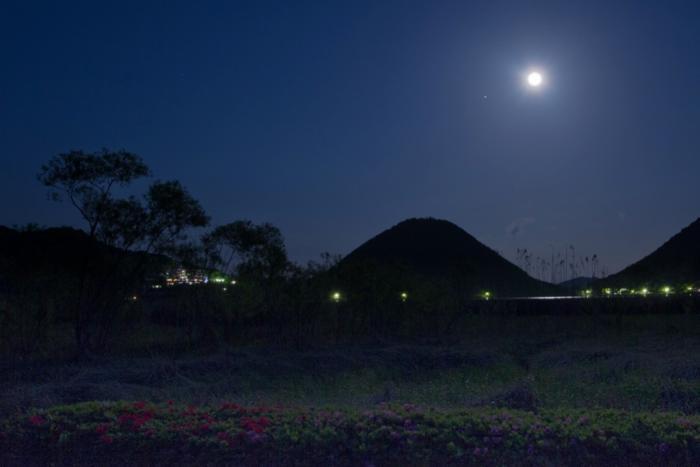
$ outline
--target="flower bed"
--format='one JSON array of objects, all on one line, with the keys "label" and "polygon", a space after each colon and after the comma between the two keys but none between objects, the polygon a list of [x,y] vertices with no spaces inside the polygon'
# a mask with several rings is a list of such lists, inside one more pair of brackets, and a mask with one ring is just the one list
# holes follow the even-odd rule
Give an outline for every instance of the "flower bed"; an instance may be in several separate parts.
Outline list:
[{"label": "flower bed", "polygon": [[534,413],[507,410],[475,409],[448,412],[422,409],[411,406],[383,407],[366,412],[264,407],[244,407],[231,403],[215,407],[182,406],[172,403],[119,402],[107,403],[92,402],[33,411],[0,422],[0,465],[71,464],[128,465],[132,464],[165,465],[182,464],[211,465],[495,465],[700,465],[700,417],[666,413],[650,414],[606,410],[594,411],[569,410]]}]

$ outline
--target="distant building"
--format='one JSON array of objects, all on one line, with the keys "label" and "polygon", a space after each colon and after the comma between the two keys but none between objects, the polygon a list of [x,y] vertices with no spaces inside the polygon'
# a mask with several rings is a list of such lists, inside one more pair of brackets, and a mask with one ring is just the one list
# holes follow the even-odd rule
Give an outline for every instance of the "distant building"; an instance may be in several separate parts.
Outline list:
[{"label": "distant building", "polygon": [[206,271],[199,269],[187,269],[183,267],[178,267],[164,272],[164,281],[166,286],[185,285],[196,285],[208,283],[209,279]]}]

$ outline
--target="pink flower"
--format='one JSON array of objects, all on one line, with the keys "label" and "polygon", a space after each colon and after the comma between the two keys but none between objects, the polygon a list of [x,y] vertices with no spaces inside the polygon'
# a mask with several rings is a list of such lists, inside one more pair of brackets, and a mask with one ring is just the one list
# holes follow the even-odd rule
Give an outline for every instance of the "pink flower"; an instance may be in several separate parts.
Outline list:
[{"label": "pink flower", "polygon": [[130,427],[133,431],[137,431],[146,423],[153,418],[153,412],[143,412],[145,413],[133,414],[123,414],[118,417],[118,423],[122,425],[126,425]]},{"label": "pink flower", "polygon": [[481,448],[478,447],[474,449],[474,455],[477,456],[485,455],[488,453],[488,449],[487,447]]},{"label": "pink flower", "polygon": [[113,439],[111,436],[107,435],[102,435],[100,438],[101,442],[105,444],[112,444],[113,440]]},{"label": "pink flower", "polygon": [[38,415],[34,415],[29,417],[29,421],[32,425],[36,426],[40,426],[46,423],[46,421],[42,416]]},{"label": "pink flower", "polygon": [[103,424],[98,425],[95,430],[97,434],[104,434],[108,431],[109,427],[109,425],[105,423],[101,423]]},{"label": "pink flower", "polygon": [[221,405],[221,410],[232,410],[236,411],[242,409],[240,408],[242,407],[235,403],[225,403]]},{"label": "pink flower", "polygon": [[256,419],[248,417],[243,417],[241,420],[241,427],[247,431],[252,432],[259,434],[263,433],[265,428],[270,425],[270,420],[265,417],[260,417]]},{"label": "pink flower", "polygon": [[264,428],[265,428],[270,425],[270,420],[266,417],[263,416],[258,419],[257,423]]}]

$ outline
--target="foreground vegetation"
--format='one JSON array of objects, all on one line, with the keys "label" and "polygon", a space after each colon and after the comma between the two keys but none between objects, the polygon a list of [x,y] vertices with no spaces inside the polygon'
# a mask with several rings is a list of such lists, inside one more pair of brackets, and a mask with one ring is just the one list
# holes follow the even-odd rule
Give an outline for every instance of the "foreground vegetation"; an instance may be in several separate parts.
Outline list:
[{"label": "foreground vegetation", "polygon": [[137,333],[129,334],[111,356],[82,360],[50,357],[28,360],[13,358],[0,359],[0,418],[21,410],[94,400],[137,400],[164,401],[172,399],[179,403],[218,404],[227,400],[246,405],[325,406],[364,410],[373,408],[379,403],[410,403],[450,410],[472,407],[495,406],[524,410],[593,409],[605,408],[635,411],[676,411],[700,415],[700,342],[697,338],[700,319],[697,315],[625,317],[620,334],[612,317],[601,321],[599,317],[472,317],[442,341],[368,342],[313,347],[302,350],[251,346],[186,348],[176,333],[169,335],[162,329],[145,327]]},{"label": "foreground vegetation", "polygon": [[[212,346],[187,346],[176,328],[144,326],[122,337],[109,355],[77,360],[64,357],[0,358],[0,412],[2,465],[63,464],[74,463],[120,465],[139,463],[236,464],[317,464],[389,465],[410,459],[412,464],[651,465],[698,465],[698,420],[700,416],[700,315],[689,314],[553,316],[467,315],[439,340],[375,341],[318,345],[297,350],[266,345],[225,346],[213,339]],[[509,427],[509,431],[490,433],[493,428]]]},{"label": "foreground vegetation", "polygon": [[0,446],[8,465],[44,462],[67,464],[78,462],[111,465],[138,463],[165,465],[185,462],[194,464],[279,465],[399,465],[409,460],[411,464],[454,465],[696,465],[700,462],[700,417],[670,413],[652,414],[605,410],[600,411],[561,410],[536,413],[507,410],[477,409],[448,412],[422,409],[412,406],[385,406],[369,411],[298,409],[247,407],[226,403],[216,407],[181,406],[171,403],[156,405],[141,402],[89,403],[59,407],[16,416],[3,424]]}]

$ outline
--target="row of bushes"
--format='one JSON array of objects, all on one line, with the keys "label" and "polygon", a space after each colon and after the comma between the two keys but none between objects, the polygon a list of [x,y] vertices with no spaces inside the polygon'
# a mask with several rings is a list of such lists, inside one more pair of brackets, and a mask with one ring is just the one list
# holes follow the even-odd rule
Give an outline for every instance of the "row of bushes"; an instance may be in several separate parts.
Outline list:
[{"label": "row of bushes", "polygon": [[396,407],[384,406],[368,411],[242,407],[230,402],[217,407],[182,406],[171,402],[156,405],[142,402],[124,402],[106,403],[91,402],[20,414],[3,421],[0,427],[0,465],[56,465],[174,465],[178,464],[215,465],[527,465],[700,465],[700,417],[665,413],[631,413],[607,410],[594,411],[564,410],[539,413],[490,409],[473,409],[449,412],[406,406]]}]

